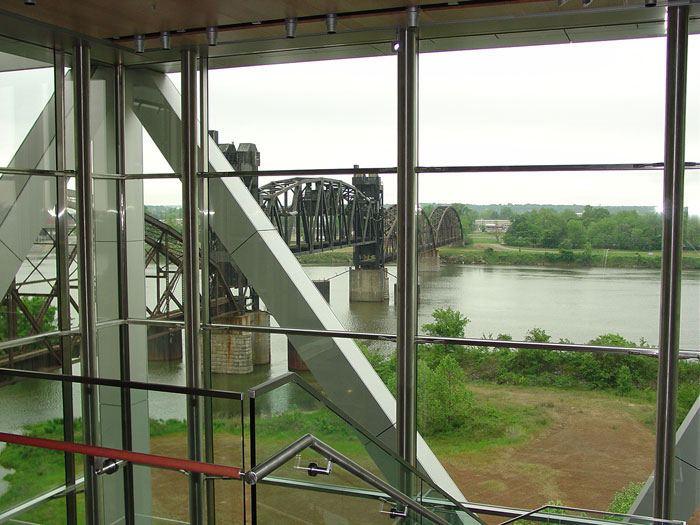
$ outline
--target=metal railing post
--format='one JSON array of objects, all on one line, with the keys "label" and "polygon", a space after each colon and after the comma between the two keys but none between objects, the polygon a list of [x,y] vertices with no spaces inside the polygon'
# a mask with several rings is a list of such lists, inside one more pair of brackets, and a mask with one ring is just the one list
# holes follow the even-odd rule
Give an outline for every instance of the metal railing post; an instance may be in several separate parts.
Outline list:
[{"label": "metal railing post", "polygon": [[[90,49],[86,42],[81,41],[75,48],[74,56],[75,92],[76,165],[77,223],[79,284],[79,311],[81,342],[81,360],[82,374],[89,377],[97,377],[96,340],[96,314],[95,291],[93,193],[90,132],[89,93],[91,72],[90,65]],[[93,385],[82,385],[82,414],[84,442],[89,445],[99,445],[97,388]],[[98,481],[95,472],[95,459],[85,455],[85,510],[87,524],[100,523]]]},{"label": "metal railing post", "polygon": [[[200,225],[201,261],[201,321],[206,324],[211,322],[210,304],[209,269],[209,224],[208,179],[202,176],[198,181]],[[208,56],[202,54],[199,59],[200,68],[199,89],[200,158],[199,163],[201,170],[208,171],[209,164],[208,95]],[[204,446],[205,462],[214,463],[213,420],[213,404],[211,398],[205,398],[204,403]],[[211,331],[202,331],[203,388],[207,389],[212,388],[211,365]],[[216,485],[214,479],[208,479],[206,483],[206,510],[208,523],[214,524],[216,519],[215,508],[215,489]]]},{"label": "metal railing post", "polygon": [[417,90],[418,86],[417,27],[409,26],[401,30],[398,54],[398,176],[398,249],[397,272],[398,294],[397,333],[397,454],[412,466],[416,465],[417,422],[416,373],[417,352],[415,341],[417,326],[417,256],[416,213],[418,201],[417,196],[417,177],[415,169],[417,164]]},{"label": "metal railing post", "polygon": [[[129,318],[129,312],[127,250],[127,225],[126,180],[121,179],[116,182],[117,186],[117,248],[119,295],[118,300],[119,318],[125,320]],[[126,174],[125,127],[125,70],[123,64],[119,63],[115,66],[115,102],[116,174]],[[130,388],[121,388],[121,408],[122,448],[129,451],[133,450],[131,392]],[[128,525],[135,523],[133,466],[127,463],[123,469],[124,488],[125,522]],[[131,378],[130,341],[130,330],[129,325],[125,323],[119,327],[120,335],[120,378],[128,382]]]},{"label": "metal railing post", "polygon": [[673,503],[676,422],[681,294],[683,203],[685,148],[685,130],[688,30],[689,6],[668,6],[667,58],[666,69],[666,115],[663,193],[663,224],[662,267],[657,405],[655,476],[654,499],[654,516],[663,519],[671,519]]},{"label": "metal railing post", "polygon": [[[200,314],[198,219],[197,142],[197,54],[194,49],[187,49],[182,52],[181,68],[182,140],[182,196],[183,230],[183,274],[182,279],[185,347],[186,381],[187,387],[201,387],[201,373],[199,349]],[[188,396],[187,405],[187,416],[188,458],[195,461],[201,461],[203,456],[201,402],[197,396]],[[204,523],[204,496],[202,475],[192,472],[189,478],[189,510],[191,523]]]},{"label": "metal railing post", "polygon": [[[69,260],[67,201],[67,187],[68,179],[64,177],[56,177],[57,198],[56,207],[56,256],[58,308],[58,330],[63,331],[70,330],[70,309]],[[65,71],[65,53],[57,48],[54,52],[54,75],[56,171],[65,170]],[[74,441],[74,417],[72,384],[62,382],[63,437],[65,441]],[[72,336],[64,335],[60,339],[62,373],[68,375],[72,374]],[[64,470],[66,487],[75,486],[75,458],[73,453],[66,453]],[[76,497],[74,491],[66,494],[66,514],[67,524],[77,524]]]}]

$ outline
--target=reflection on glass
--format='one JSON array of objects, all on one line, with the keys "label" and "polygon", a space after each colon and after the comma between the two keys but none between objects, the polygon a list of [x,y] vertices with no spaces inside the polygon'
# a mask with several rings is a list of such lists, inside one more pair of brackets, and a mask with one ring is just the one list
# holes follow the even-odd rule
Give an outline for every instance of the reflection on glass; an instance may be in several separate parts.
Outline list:
[{"label": "reflection on glass", "polygon": [[[57,330],[58,326],[57,310],[58,306],[57,265],[56,178],[35,176],[18,189],[14,184],[8,185],[19,191],[16,200],[6,209],[2,210],[4,220],[0,234],[3,244],[3,269],[0,282],[4,296],[0,303],[0,340],[14,339]],[[11,349],[0,350],[0,365],[13,367],[24,361],[34,362],[35,366],[58,367],[61,362],[61,353],[56,339],[35,342]]]},{"label": "reflection on glass", "polygon": [[[53,127],[54,111],[54,84],[52,63],[50,63],[0,52],[0,62],[3,66],[0,76],[0,132],[2,136],[0,143],[0,166],[29,169],[55,169],[55,156],[49,146],[53,139],[55,131]],[[33,47],[27,45],[26,49]]]}]

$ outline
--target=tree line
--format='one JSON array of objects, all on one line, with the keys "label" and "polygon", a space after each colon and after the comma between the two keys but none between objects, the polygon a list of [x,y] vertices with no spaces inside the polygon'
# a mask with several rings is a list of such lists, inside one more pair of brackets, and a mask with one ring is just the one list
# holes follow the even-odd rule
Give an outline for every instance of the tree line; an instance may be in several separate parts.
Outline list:
[{"label": "tree line", "polygon": [[[523,246],[571,249],[583,248],[589,245],[594,248],[648,251],[661,250],[663,223],[663,215],[656,213],[639,213],[634,210],[625,210],[612,214],[607,208],[586,206],[580,215],[568,210],[559,212],[546,208],[535,210],[513,217],[511,225],[504,236],[504,243],[511,246]],[[700,246],[700,217],[685,215],[685,247],[692,249]]]},{"label": "tree line", "polygon": [[[485,206],[476,209],[471,205],[453,203],[452,207],[458,212],[465,232],[473,232],[476,219],[507,219],[512,222],[502,241],[507,245],[517,247],[559,248],[568,250],[585,248],[653,251],[661,249],[662,235],[662,215],[641,207],[595,207],[588,205],[581,207],[543,207],[531,209],[522,213],[516,213],[517,205]],[[684,227],[684,245],[686,249],[700,250],[700,216],[688,216],[686,211]],[[422,205],[424,211],[428,214],[436,205]]]}]

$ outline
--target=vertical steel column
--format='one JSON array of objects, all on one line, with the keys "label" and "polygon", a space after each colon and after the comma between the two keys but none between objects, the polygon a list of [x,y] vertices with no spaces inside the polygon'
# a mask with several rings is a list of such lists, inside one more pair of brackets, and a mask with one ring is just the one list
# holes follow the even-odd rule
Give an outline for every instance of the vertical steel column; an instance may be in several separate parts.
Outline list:
[{"label": "vertical steel column", "polygon": [[[209,276],[209,221],[208,180],[205,176],[198,180],[200,220],[201,260],[201,282],[202,322],[211,323]],[[199,137],[200,147],[200,153],[199,166],[202,171],[209,171],[208,92],[208,56],[202,55],[199,60],[200,67],[199,88],[200,102],[199,113],[200,133]],[[205,462],[214,463],[213,420],[213,409],[212,398],[204,398],[204,436]],[[212,389],[211,364],[211,331],[202,331],[203,378],[203,386],[207,389]],[[207,523],[212,524],[216,523],[215,504],[215,482],[212,478],[206,481],[206,497]]]},{"label": "vertical steel column", "polygon": [[664,170],[662,272],[659,342],[659,359],[657,401],[656,448],[654,496],[654,517],[672,520],[674,478],[675,438],[678,379],[678,361],[681,297],[683,199],[685,151],[685,130],[688,30],[689,6],[668,6],[667,58],[666,71],[666,116]]},{"label": "vertical steel column", "polygon": [[[81,364],[82,374],[89,377],[97,377],[95,280],[94,257],[95,249],[93,207],[93,192],[91,156],[89,103],[90,99],[90,51],[87,43],[81,41],[75,48],[74,56],[75,92],[76,166],[77,221],[80,323],[81,343]],[[99,445],[97,389],[94,385],[82,385],[82,415],[84,443],[91,445]],[[100,519],[97,476],[95,474],[95,459],[90,456],[84,456],[85,496],[86,520],[88,524],[99,523]]]},{"label": "vertical steel column", "polygon": [[416,465],[417,422],[416,413],[417,401],[416,348],[415,339],[417,327],[417,250],[416,211],[418,202],[417,195],[417,177],[415,169],[417,162],[417,70],[418,66],[417,47],[417,29],[414,24],[402,30],[400,35],[398,59],[398,212],[398,260],[397,273],[398,293],[397,338],[397,450],[399,455],[411,465]]},{"label": "vertical steel column", "polygon": [[[118,306],[120,319],[125,320],[129,319],[128,300],[127,233],[126,200],[126,179],[117,180],[117,266],[119,289]],[[125,132],[125,72],[123,64],[119,63],[115,66],[115,127],[116,173],[124,175],[126,171]],[[133,450],[131,406],[131,389],[122,386],[121,391],[121,412],[122,446],[123,450]],[[130,525],[135,523],[133,466],[130,462],[123,466],[125,517],[125,524]],[[119,326],[120,334],[120,378],[124,381],[130,381],[131,377],[130,352],[130,329],[128,324],[123,324]]]},{"label": "vertical steel column", "polygon": [[[55,221],[56,225],[56,253],[58,305],[58,329],[62,331],[70,330],[70,321],[69,256],[67,214],[67,187],[68,179],[64,177],[56,177],[57,196]],[[54,79],[56,170],[61,171],[65,170],[65,61],[65,53],[60,50],[54,50]],[[70,442],[74,441],[74,418],[72,384],[65,381],[62,385],[63,426],[63,440]],[[66,375],[72,375],[72,336],[62,336],[60,340],[62,373]],[[75,485],[75,457],[73,453],[65,453],[65,482],[67,488]],[[72,525],[77,523],[76,494],[72,492],[66,495],[66,522]]]},{"label": "vertical steel column", "polygon": [[[182,52],[181,69],[182,137],[182,199],[183,221],[183,272],[182,276],[186,373],[187,387],[201,387],[201,374],[199,350],[200,313],[198,223],[197,142],[197,55],[195,50],[187,49]],[[201,403],[197,396],[188,396],[187,405],[188,445],[188,455],[191,460],[202,461],[202,430]],[[197,473],[190,473],[189,482],[190,523],[204,523],[204,509],[203,476]]]}]

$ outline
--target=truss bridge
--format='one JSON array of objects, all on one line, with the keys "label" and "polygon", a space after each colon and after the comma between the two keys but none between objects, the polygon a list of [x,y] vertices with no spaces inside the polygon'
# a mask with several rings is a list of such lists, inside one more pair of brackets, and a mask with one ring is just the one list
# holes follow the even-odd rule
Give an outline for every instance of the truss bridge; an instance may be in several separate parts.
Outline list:
[{"label": "truss bridge", "polygon": [[[294,254],[300,255],[352,246],[355,268],[380,268],[397,258],[397,206],[384,207],[381,179],[375,175],[362,175],[353,177],[353,184],[329,178],[294,178],[275,181],[258,188],[256,183],[250,186],[264,212]],[[20,273],[2,300],[3,331],[2,338],[15,338],[21,332],[28,336],[52,330],[58,298],[58,287],[55,270],[56,244],[55,233],[48,227],[42,233],[25,265],[26,271]],[[182,303],[183,245],[181,231],[145,212],[144,218],[145,268],[147,294],[146,307],[147,318],[169,320],[182,319]],[[259,309],[259,298],[243,274],[238,269],[215,234],[211,232],[209,250],[209,290],[212,319],[238,315]],[[463,235],[460,219],[453,207],[438,206],[428,215],[421,209],[418,217],[419,253],[434,253],[438,247],[462,241]],[[43,366],[60,365],[61,356],[56,339],[44,338],[33,344],[0,352],[0,366],[14,366],[18,363],[40,357]],[[76,251],[75,236],[71,230],[68,237],[69,282],[72,288],[77,288]],[[149,338],[161,337],[170,331],[149,328]],[[72,317],[77,318],[77,304],[71,296]],[[75,203],[71,194],[68,213],[72,216]]]}]

